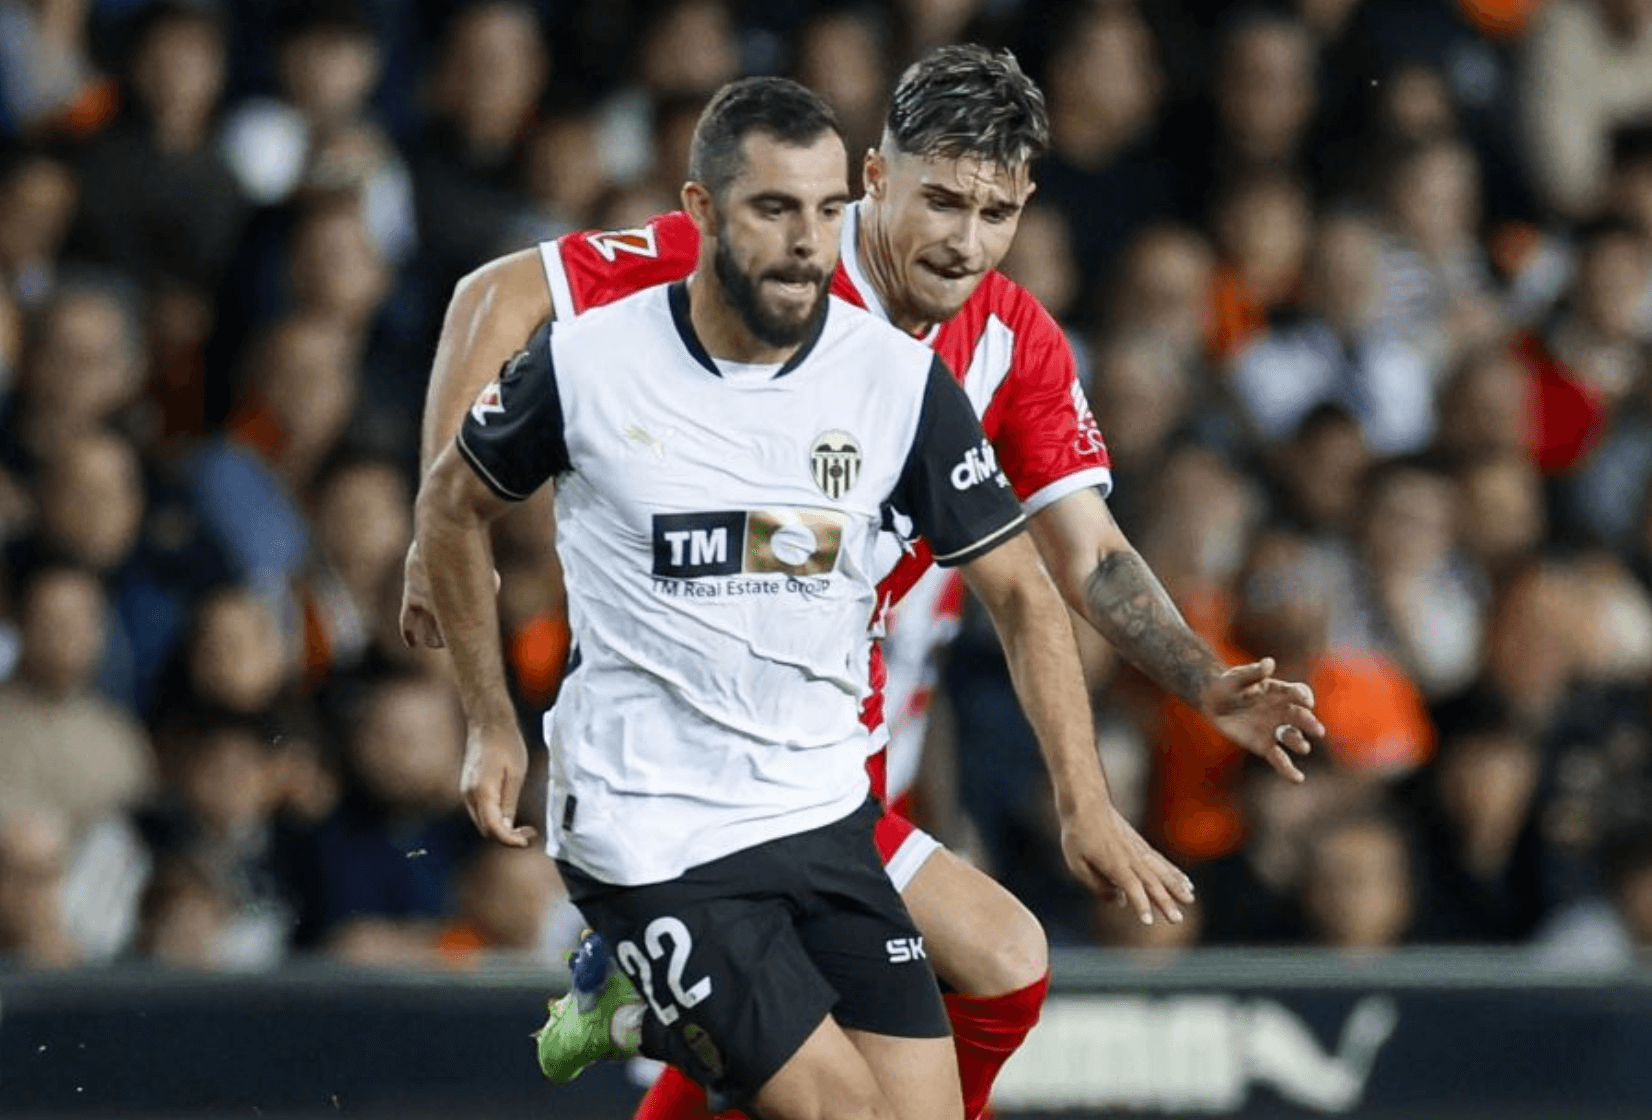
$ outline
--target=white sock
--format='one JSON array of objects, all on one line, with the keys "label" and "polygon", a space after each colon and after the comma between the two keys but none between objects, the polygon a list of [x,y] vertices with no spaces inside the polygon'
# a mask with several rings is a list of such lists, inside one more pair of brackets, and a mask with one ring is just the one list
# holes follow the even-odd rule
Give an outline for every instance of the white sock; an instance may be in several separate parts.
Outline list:
[{"label": "white sock", "polygon": [[610,1022],[610,1036],[613,1043],[620,1048],[632,1052],[639,1048],[644,1011],[644,1007],[641,1003],[624,1005],[616,1010]]}]

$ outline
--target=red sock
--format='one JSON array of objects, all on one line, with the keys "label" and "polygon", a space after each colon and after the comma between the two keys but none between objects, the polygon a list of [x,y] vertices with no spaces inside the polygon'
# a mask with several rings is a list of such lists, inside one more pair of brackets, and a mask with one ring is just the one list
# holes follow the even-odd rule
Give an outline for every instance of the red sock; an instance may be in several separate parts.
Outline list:
[{"label": "red sock", "polygon": [[[1048,975],[1035,983],[1017,991],[994,997],[973,997],[950,993],[944,997],[953,1030],[967,1120],[979,1120],[986,1111],[991,1088],[1001,1067],[1025,1039],[1038,1020],[1048,989]],[[709,1112],[704,1089],[674,1067],[668,1066],[640,1102],[632,1120],[744,1120],[744,1114],[733,1110],[718,1114]]]},{"label": "red sock", "polygon": [[1048,991],[1049,979],[1048,975],[1035,983],[1017,991],[994,997],[974,997],[948,993],[944,998],[953,1030],[967,1120],[976,1120],[985,1114],[992,1086],[1003,1064],[1020,1046],[1038,1020]]},{"label": "red sock", "polygon": [[744,1114],[734,1110],[715,1114],[709,1111],[705,1089],[685,1074],[669,1064],[643,1097],[634,1113],[633,1120],[745,1120]]}]

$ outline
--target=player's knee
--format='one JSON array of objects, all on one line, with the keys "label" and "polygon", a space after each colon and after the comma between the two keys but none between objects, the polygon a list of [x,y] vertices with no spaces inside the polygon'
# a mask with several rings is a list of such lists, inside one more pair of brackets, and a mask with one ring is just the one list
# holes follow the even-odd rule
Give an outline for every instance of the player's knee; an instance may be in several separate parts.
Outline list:
[{"label": "player's knee", "polygon": [[1017,902],[1016,917],[999,927],[993,948],[993,991],[980,994],[995,995],[1018,991],[1038,982],[1045,977],[1049,969],[1048,941],[1042,925],[1033,914]]},{"label": "player's knee", "polygon": [[871,1087],[869,1092],[864,1086],[859,1092],[832,1093],[824,1100],[819,1120],[900,1120],[893,1107],[882,1093]]},{"label": "player's knee", "polygon": [[945,978],[963,994],[980,997],[998,996],[1018,991],[1038,982],[1046,976],[1049,968],[1048,941],[1041,923],[1024,905],[1006,893],[1003,904],[995,908],[990,921],[983,921],[977,928],[981,930],[973,960],[962,976]]},{"label": "player's knee", "polygon": [[760,1114],[773,1120],[900,1120],[890,1102],[871,1079],[845,1076],[842,1070],[831,1070],[803,1085],[791,1083],[783,1090],[771,1084],[760,1094],[757,1103]]}]

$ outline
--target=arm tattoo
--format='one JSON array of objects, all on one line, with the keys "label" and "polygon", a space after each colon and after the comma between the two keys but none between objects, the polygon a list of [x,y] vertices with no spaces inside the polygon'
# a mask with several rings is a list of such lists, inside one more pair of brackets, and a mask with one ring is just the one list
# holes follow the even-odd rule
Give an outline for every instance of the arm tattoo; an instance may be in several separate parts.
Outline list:
[{"label": "arm tattoo", "polygon": [[1207,683],[1226,668],[1204,641],[1188,627],[1166,591],[1137,552],[1122,549],[1104,556],[1086,581],[1087,617],[1124,657],[1162,687],[1197,708]]}]

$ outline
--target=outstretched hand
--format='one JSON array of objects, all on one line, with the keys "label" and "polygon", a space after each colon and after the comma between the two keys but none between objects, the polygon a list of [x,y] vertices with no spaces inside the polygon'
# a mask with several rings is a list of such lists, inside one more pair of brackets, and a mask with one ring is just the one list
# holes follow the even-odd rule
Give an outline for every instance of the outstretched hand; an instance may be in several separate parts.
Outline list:
[{"label": "outstretched hand", "polygon": [[1305,683],[1286,681],[1273,677],[1276,662],[1270,657],[1259,661],[1230,668],[1216,678],[1207,689],[1201,706],[1206,716],[1228,739],[1252,754],[1269,762],[1281,775],[1296,783],[1305,779],[1291,755],[1308,755],[1314,740],[1322,739],[1326,731],[1314,712],[1315,696]]},{"label": "outstretched hand", "polygon": [[1061,840],[1064,857],[1071,872],[1101,898],[1132,907],[1144,925],[1153,925],[1155,911],[1173,923],[1183,921],[1181,906],[1194,902],[1193,882],[1152,847],[1110,803],[1103,811],[1078,814],[1063,824]]}]

